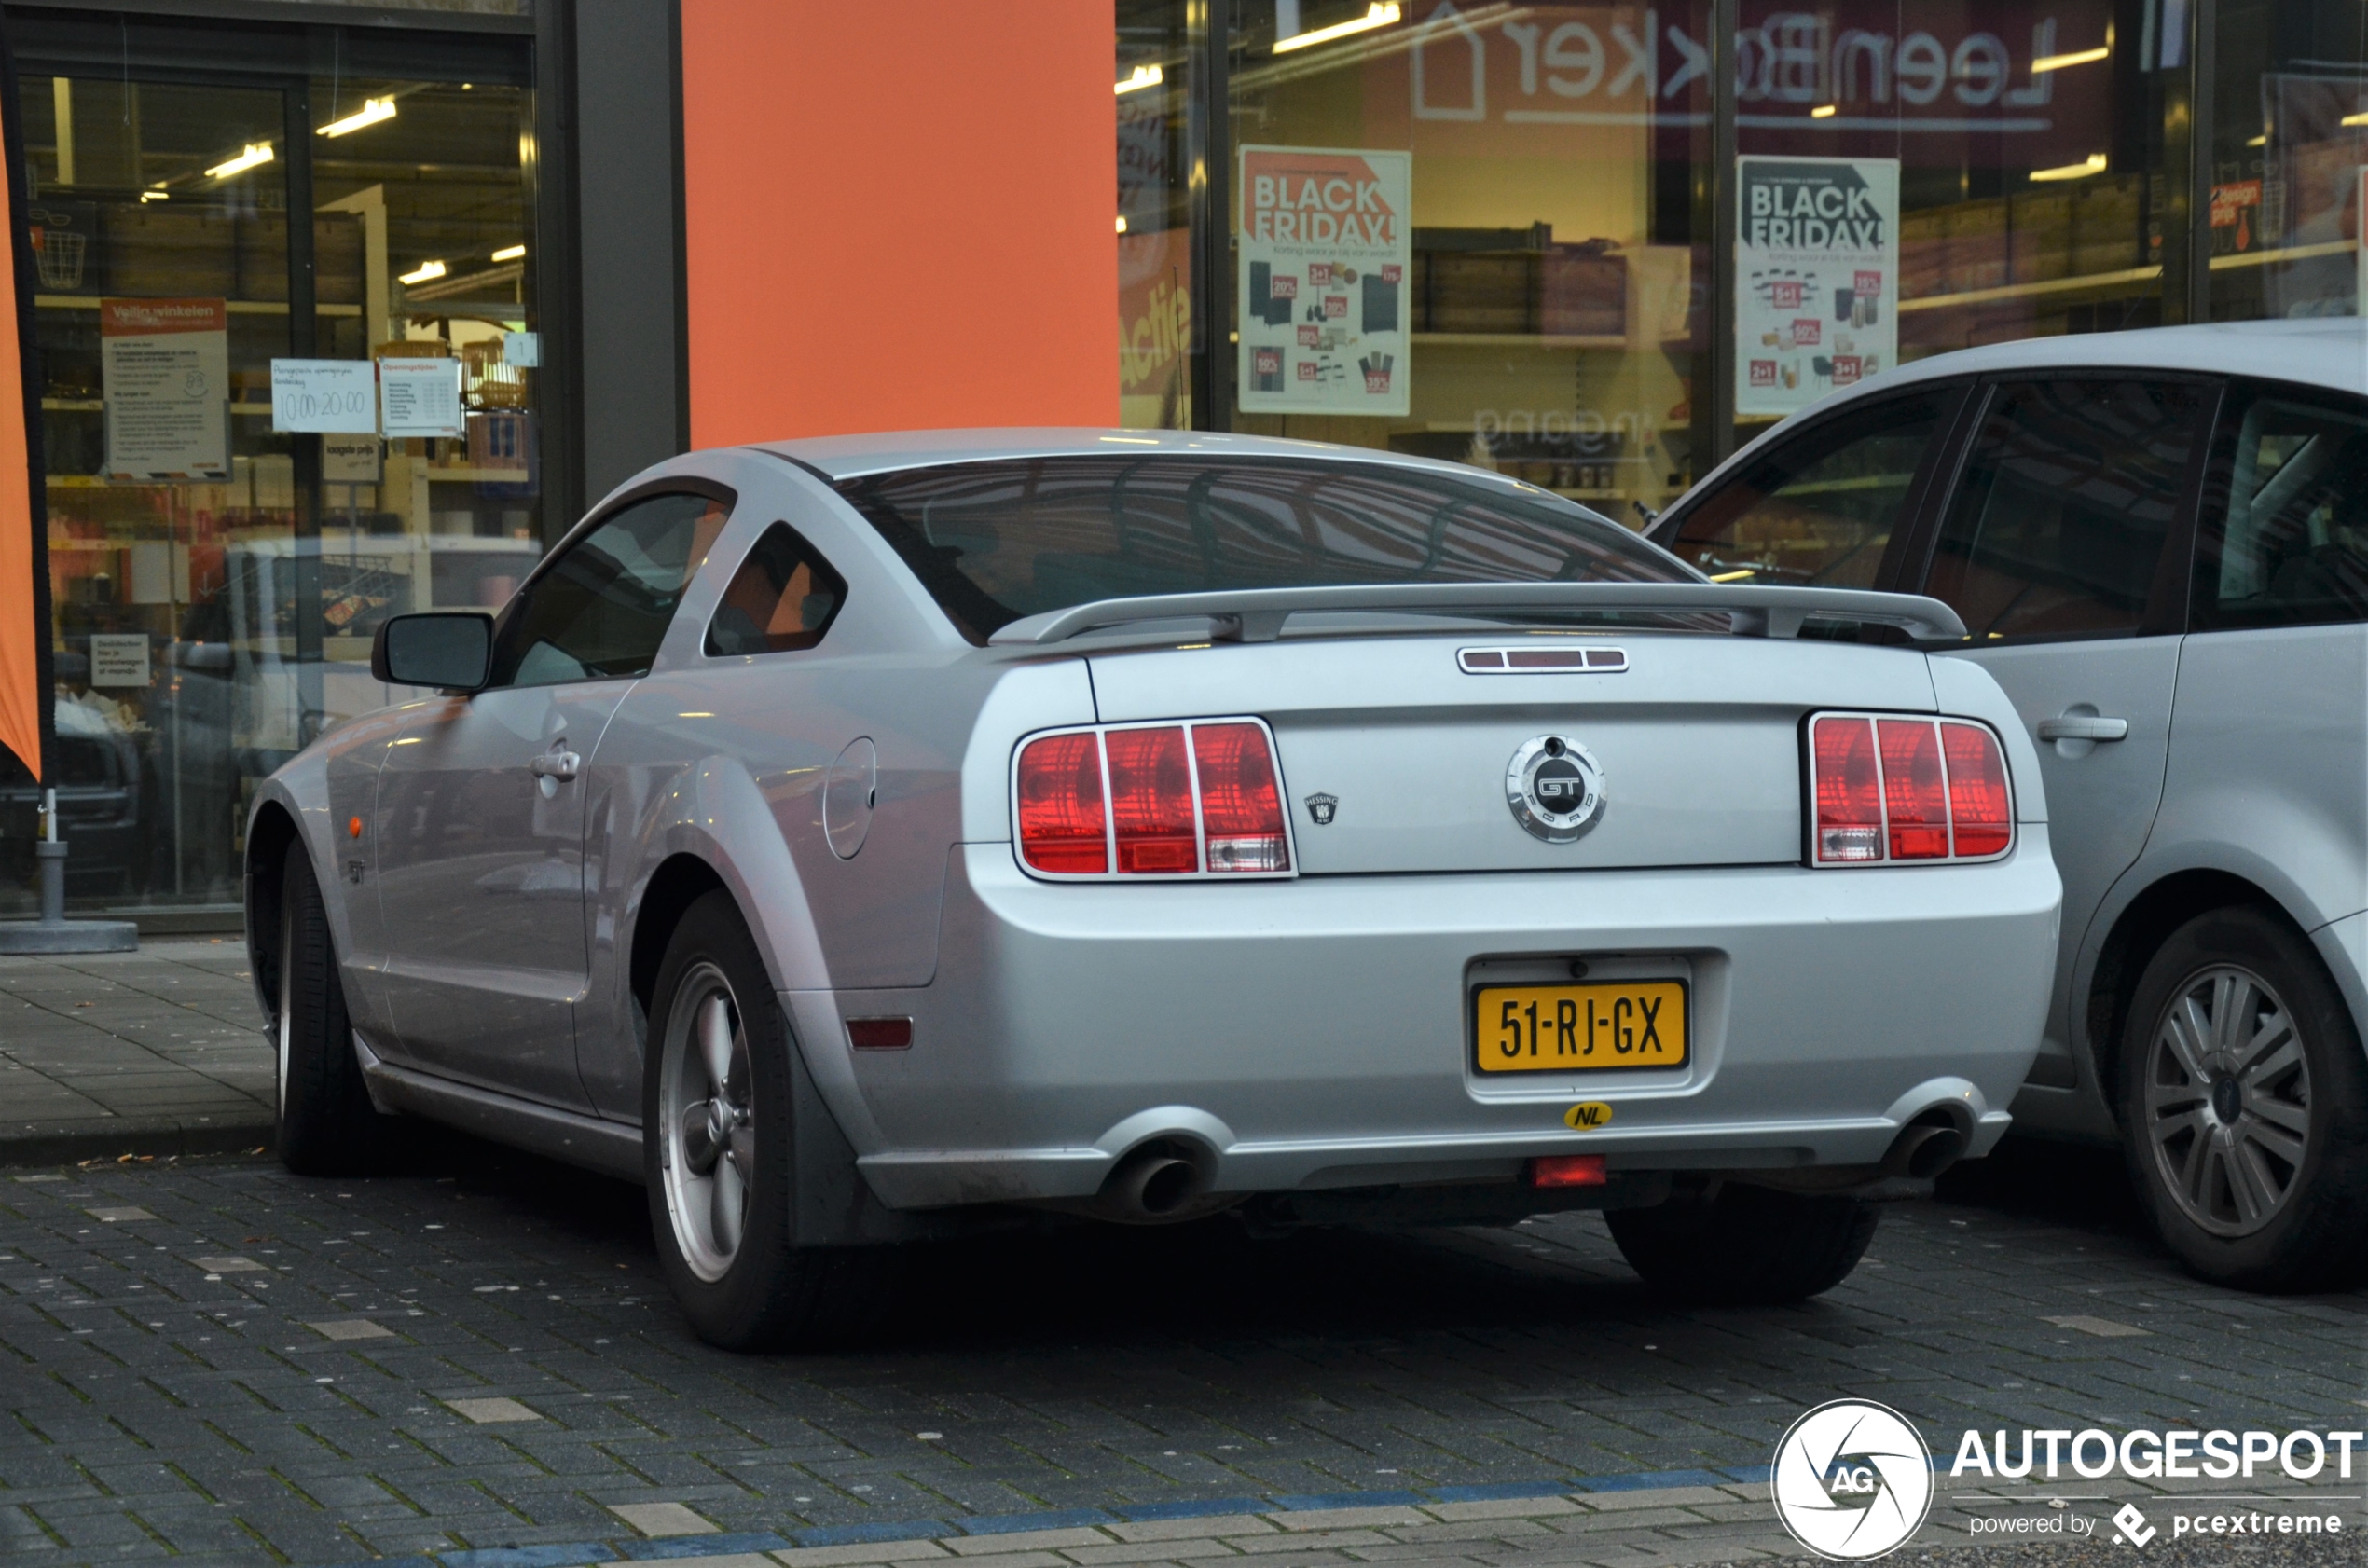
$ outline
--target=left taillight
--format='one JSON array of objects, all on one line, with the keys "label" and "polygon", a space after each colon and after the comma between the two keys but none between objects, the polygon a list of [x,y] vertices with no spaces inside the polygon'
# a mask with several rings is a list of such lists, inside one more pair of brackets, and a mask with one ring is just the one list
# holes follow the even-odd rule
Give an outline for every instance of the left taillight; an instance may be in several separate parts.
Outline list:
[{"label": "left taillight", "polygon": [[1293,873],[1290,837],[1273,736],[1263,722],[1251,718],[1098,727],[1038,736],[1022,744],[1014,763],[1013,803],[1020,860],[1034,873],[1057,878],[1276,876]]},{"label": "left taillight", "polygon": [[1810,864],[1822,867],[1909,862],[1938,863],[1995,859],[2012,848],[2014,832],[2008,776],[1999,738],[1988,726],[1972,721],[1851,713],[1822,713],[1809,721]]},{"label": "left taillight", "polygon": [[1101,874],[1109,867],[1101,751],[1096,736],[1089,732],[1051,736],[1031,742],[1022,749],[1016,765],[1016,814],[1021,853],[1026,864],[1036,870],[1059,875]]}]

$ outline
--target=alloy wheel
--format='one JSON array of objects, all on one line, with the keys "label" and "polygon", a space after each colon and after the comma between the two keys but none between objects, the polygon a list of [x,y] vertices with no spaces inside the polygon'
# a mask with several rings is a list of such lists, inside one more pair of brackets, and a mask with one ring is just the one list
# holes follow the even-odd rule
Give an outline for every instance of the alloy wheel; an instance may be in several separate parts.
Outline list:
[{"label": "alloy wheel", "polygon": [[695,1276],[711,1284],[730,1271],[745,1231],[754,1176],[755,1126],[752,1081],[741,1013],[724,974],[713,964],[701,961],[685,973],[668,1008],[662,1049],[659,1115],[665,1191],[678,1249]]},{"label": "alloy wheel", "polygon": [[2211,1234],[2233,1238],[2255,1233],[2278,1217],[2297,1190],[2310,1135],[2310,1080],[2302,1042],[2284,1001],[2261,976],[2242,967],[2222,964],[2198,970],[2182,983],[2158,1019],[2148,1048],[2142,1112],[2157,1174],[2187,1219]]}]

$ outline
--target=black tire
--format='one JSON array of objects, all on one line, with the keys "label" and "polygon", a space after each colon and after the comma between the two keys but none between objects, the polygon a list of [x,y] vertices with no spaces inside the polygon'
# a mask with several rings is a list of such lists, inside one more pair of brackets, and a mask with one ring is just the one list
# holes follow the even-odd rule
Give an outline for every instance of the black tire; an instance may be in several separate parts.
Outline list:
[{"label": "black tire", "polygon": [[1609,1211],[1605,1220],[1625,1259],[1657,1293],[1675,1300],[1700,1304],[1771,1304],[1800,1300],[1833,1288],[1852,1271],[1870,1245],[1880,1214],[1878,1206],[1845,1197],[1799,1195],[1730,1182],[1721,1186],[1708,1202],[1679,1198],[1655,1207]]},{"label": "black tire", "polygon": [[[682,914],[656,974],[645,1048],[643,1114],[646,1189],[661,1266],[681,1309],[700,1339],[722,1348],[743,1352],[841,1342],[864,1320],[876,1269],[869,1249],[795,1246],[792,1042],[760,954],[729,894],[719,890],[698,899]],[[680,1056],[720,985],[732,1043],[730,1070],[704,1101],[681,1101],[668,1116],[668,1074],[697,1070]],[[737,1239],[724,1250],[712,1222],[714,1190],[726,1180],[727,1166],[742,1200]],[[739,1121],[697,1148],[667,1123],[712,1106]],[[706,1176],[693,1174],[703,1157]]]},{"label": "black tire", "polygon": [[280,908],[278,1011],[274,1021],[279,1154],[286,1168],[300,1175],[328,1176],[365,1175],[382,1168],[394,1147],[391,1119],[374,1108],[362,1076],[324,899],[301,842],[290,845],[282,871]]},{"label": "black tire", "polygon": [[[2258,1292],[2305,1291],[2349,1282],[2361,1273],[2360,1248],[2368,1226],[2368,1068],[2356,1025],[2340,992],[2306,939],[2268,911],[2238,905],[2204,914],[2174,931],[2146,964],[2132,997],[2118,1060],[2124,1149],[2131,1178],[2161,1240],[2192,1272],[2215,1283]],[[2199,1052],[2200,1077],[2185,1070],[2179,1042]]]}]

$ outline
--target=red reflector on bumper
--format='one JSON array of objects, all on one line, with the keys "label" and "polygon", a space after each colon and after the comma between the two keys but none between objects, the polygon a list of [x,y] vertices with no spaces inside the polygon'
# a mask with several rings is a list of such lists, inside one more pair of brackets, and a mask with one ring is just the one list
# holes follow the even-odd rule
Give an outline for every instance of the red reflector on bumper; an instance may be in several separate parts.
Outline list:
[{"label": "red reflector on bumper", "polygon": [[909,1049],[913,1039],[913,1023],[910,1017],[886,1018],[848,1019],[846,1025],[851,1045],[856,1049],[872,1050]]},{"label": "red reflector on bumper", "polygon": [[1605,1159],[1601,1154],[1544,1157],[1531,1161],[1530,1186],[1538,1189],[1549,1189],[1603,1186],[1608,1184]]}]

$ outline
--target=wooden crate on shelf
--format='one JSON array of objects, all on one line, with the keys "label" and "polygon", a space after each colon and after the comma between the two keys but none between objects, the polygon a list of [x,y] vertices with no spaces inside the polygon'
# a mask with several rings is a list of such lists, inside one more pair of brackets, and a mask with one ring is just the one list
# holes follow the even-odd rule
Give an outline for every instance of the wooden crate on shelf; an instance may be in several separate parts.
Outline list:
[{"label": "wooden crate on shelf", "polygon": [[2074,196],[2071,244],[2071,272],[2077,276],[2122,270],[2143,265],[2143,240],[2140,176],[2102,177],[2082,182]]},{"label": "wooden crate on shelf", "polygon": [[2042,189],[2019,193],[2011,199],[2011,282],[2025,283],[2060,279],[2072,271],[2072,240],[2074,194],[2069,191]]},{"label": "wooden crate on shelf", "polygon": [[1539,292],[1538,330],[1549,336],[1622,336],[1627,330],[1628,264],[1624,255],[1593,245],[1554,245],[1541,256]]}]

